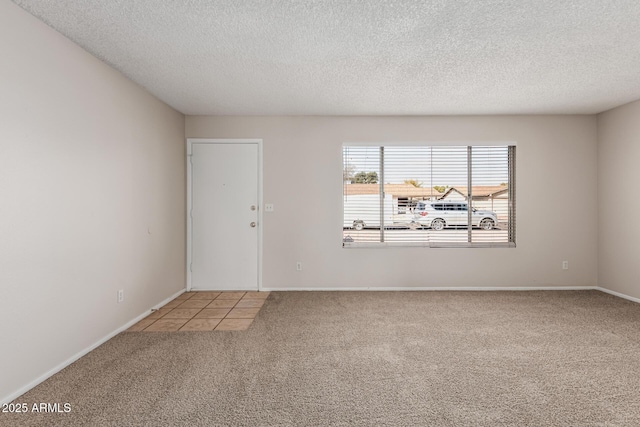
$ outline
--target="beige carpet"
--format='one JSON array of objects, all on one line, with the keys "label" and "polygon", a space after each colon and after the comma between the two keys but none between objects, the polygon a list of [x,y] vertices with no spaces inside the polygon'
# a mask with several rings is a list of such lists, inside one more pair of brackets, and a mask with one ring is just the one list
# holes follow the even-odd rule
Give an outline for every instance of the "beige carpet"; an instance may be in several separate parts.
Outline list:
[{"label": "beige carpet", "polygon": [[596,291],[526,292],[273,292],[249,330],[241,332],[123,333],[26,394],[15,402],[69,402],[73,410],[66,414],[0,414],[0,425],[113,426],[281,426],[348,426],[640,426],[640,305]]}]

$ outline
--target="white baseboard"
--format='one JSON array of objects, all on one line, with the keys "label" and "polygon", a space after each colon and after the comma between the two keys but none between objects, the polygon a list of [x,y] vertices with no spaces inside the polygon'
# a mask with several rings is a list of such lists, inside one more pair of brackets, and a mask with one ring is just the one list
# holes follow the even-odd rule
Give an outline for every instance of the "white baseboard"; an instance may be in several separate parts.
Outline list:
[{"label": "white baseboard", "polygon": [[638,303],[640,303],[640,298],[633,297],[614,291],[604,288],[600,287],[596,287],[596,289],[602,292],[606,293],[628,300]]},{"label": "white baseboard", "polygon": [[277,287],[273,288],[262,287],[261,291],[539,291],[556,290],[560,291],[575,290],[594,290],[599,289],[595,286],[544,286],[522,287],[334,287],[330,287],[290,288],[281,288]]},{"label": "white baseboard", "polygon": [[82,350],[40,376],[14,392],[0,399],[0,405],[11,402],[36,386],[62,370],[112,338],[135,324],[150,314],[153,310],[163,306],[186,291],[183,289],[138,316],[105,336],[90,346]]}]

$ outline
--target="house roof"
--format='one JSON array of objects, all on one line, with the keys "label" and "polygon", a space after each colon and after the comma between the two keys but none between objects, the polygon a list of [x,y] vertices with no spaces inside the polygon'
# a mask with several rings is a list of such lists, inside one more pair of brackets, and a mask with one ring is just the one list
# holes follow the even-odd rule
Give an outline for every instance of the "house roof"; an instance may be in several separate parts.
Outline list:
[{"label": "house roof", "polygon": [[[408,184],[385,184],[384,187],[385,193],[393,195],[395,197],[409,197],[422,198],[439,197],[444,194],[432,188],[427,187],[427,188],[418,187]],[[379,194],[380,190],[379,184],[344,184],[344,195],[350,195]]]},{"label": "house roof", "polygon": [[[450,187],[444,192],[440,192],[433,188],[427,187],[418,187],[408,184],[384,184],[385,193],[393,195],[394,197],[427,198],[443,198],[455,191],[466,197],[467,193],[467,186],[462,186]],[[380,188],[379,184],[350,184],[344,183],[344,195],[356,195],[379,194]],[[484,197],[495,196],[508,190],[508,186],[472,186],[472,192],[474,197]]]},{"label": "house roof", "polygon": [[[495,196],[503,193],[509,190],[507,186],[472,186],[472,195],[475,197],[486,197]],[[468,195],[467,186],[456,186],[448,189],[443,193],[441,198],[448,196],[452,192],[457,192],[465,197]]]}]

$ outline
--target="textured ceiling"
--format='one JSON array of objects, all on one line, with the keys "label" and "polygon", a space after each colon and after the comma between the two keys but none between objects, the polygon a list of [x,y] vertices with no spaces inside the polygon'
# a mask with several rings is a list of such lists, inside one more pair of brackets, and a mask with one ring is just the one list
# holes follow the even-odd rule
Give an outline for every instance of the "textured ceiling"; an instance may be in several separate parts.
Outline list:
[{"label": "textured ceiling", "polygon": [[596,113],[640,98],[640,1],[636,0],[459,0],[141,0],[14,0],[21,6],[179,111],[192,115],[378,115]]}]

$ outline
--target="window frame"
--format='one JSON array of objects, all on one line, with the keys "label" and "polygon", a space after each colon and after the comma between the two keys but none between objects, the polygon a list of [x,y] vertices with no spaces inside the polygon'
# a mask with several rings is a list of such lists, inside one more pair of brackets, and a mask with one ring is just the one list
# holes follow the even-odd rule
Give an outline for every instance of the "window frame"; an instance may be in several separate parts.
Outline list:
[{"label": "window frame", "polygon": [[[428,142],[420,141],[400,142],[380,142],[348,141],[341,144],[341,161],[344,173],[344,153],[345,147],[383,147],[382,153],[384,153],[384,147],[410,147],[414,146],[425,147],[467,147],[470,156],[473,147],[498,147],[502,146],[507,148],[508,175],[507,206],[508,215],[507,226],[507,241],[499,242],[477,242],[472,241],[462,242],[421,242],[415,241],[391,242],[383,240],[376,242],[357,242],[346,240],[343,226],[342,237],[342,247],[350,249],[355,248],[417,247],[432,248],[516,248],[516,173],[517,141],[448,141]],[[384,154],[382,154],[380,165],[381,194],[384,194]],[[344,176],[343,174],[342,189],[342,219],[343,225],[345,212],[344,199]],[[468,181],[471,185],[472,169],[468,165],[467,170]],[[471,234],[473,227],[472,222],[468,222],[466,229]],[[473,208],[466,211],[473,212]],[[384,236],[384,231],[380,234]]]}]

